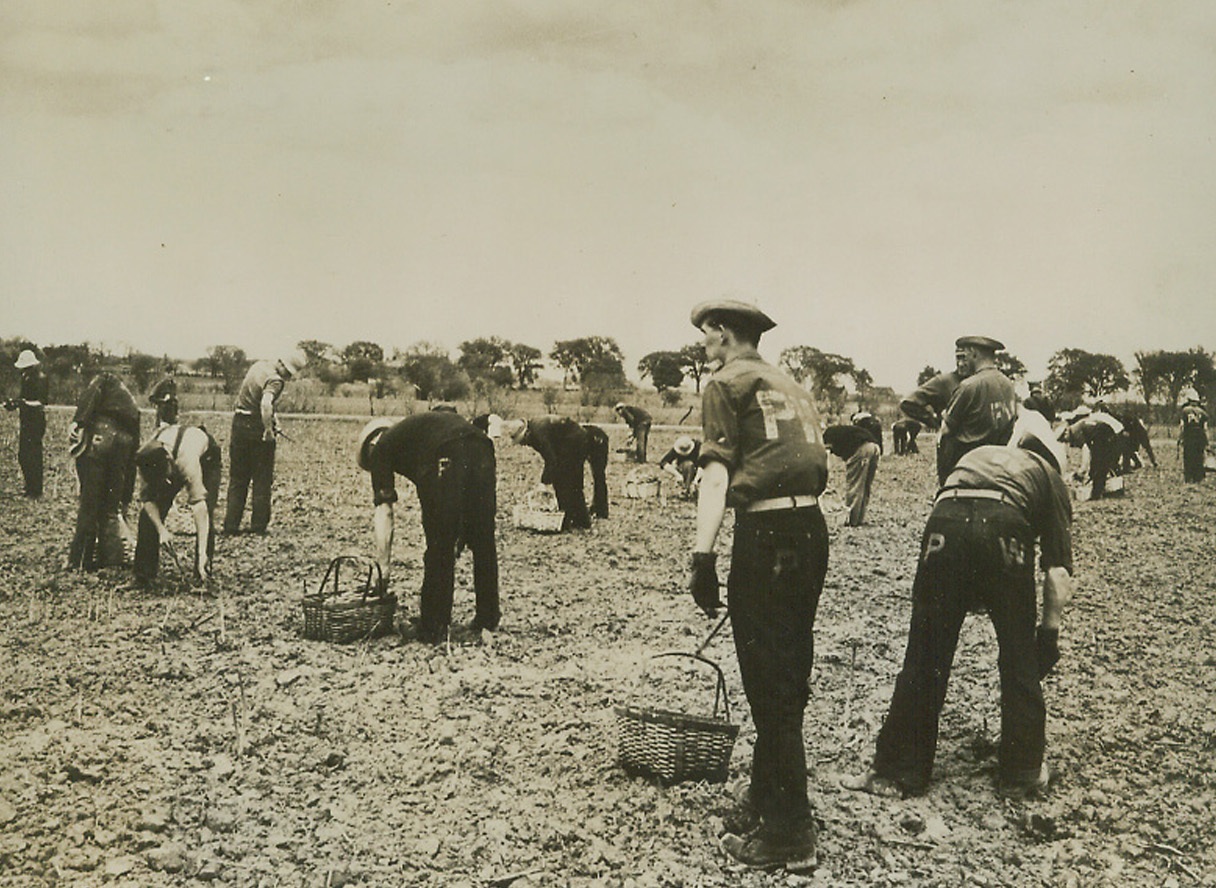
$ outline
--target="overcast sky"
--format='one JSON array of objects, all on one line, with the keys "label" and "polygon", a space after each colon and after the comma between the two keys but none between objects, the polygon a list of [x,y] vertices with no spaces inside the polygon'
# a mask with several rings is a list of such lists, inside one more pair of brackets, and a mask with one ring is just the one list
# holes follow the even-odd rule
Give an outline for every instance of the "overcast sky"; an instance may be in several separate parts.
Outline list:
[{"label": "overcast sky", "polygon": [[924,365],[952,366],[953,338],[966,332],[997,336],[1039,376],[1052,352],[1067,346],[1117,355],[1130,365],[1135,349],[1216,347],[1216,113],[1216,4],[1210,0],[1016,0],[749,0],[745,2],[510,0],[347,0],[6,0],[0,27],[0,336],[28,335],[43,344],[89,341],[192,359],[218,343],[267,357],[303,339],[376,341],[388,350],[428,339],[455,349],[462,340],[494,334],[549,350],[555,340],[595,334],[615,337],[632,369],[644,354],[696,341],[687,313],[693,302],[725,295],[757,302],[780,323],[761,344],[767,358],[799,343],[850,356],[880,383],[907,391]]}]

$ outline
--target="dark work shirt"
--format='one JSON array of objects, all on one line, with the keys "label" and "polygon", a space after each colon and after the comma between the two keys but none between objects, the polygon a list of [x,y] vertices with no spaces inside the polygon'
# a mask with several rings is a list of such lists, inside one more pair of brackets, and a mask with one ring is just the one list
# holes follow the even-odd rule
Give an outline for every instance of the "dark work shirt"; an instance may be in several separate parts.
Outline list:
[{"label": "dark work shirt", "polygon": [[853,424],[845,425],[841,424],[827,427],[823,433],[823,443],[833,454],[842,459],[846,460],[852,457],[859,447],[866,443],[877,444],[871,432],[863,426]]},{"label": "dark work shirt", "polygon": [[100,418],[105,417],[116,423],[122,430],[138,439],[140,423],[139,408],[130,392],[117,376],[104,371],[93,378],[79,399],[73,421],[87,430]]},{"label": "dark work shirt", "polygon": [[376,505],[397,502],[395,475],[402,475],[417,484],[424,474],[436,465],[445,445],[462,438],[476,438],[484,440],[489,447],[494,446],[486,435],[459,415],[445,411],[429,411],[408,417],[382,432],[375,442],[367,461],[371,473]]},{"label": "dark work shirt", "polygon": [[619,409],[618,413],[629,427],[636,430],[640,425],[648,425],[652,423],[652,417],[647,411],[639,407],[627,405]]},{"label": "dark work shirt", "polygon": [[1062,477],[1039,455],[1023,449],[1005,446],[985,445],[972,450],[963,455],[945,480],[942,490],[954,488],[994,490],[1005,494],[1014,506],[1019,509],[1040,541],[1042,568],[1062,566],[1071,573],[1073,569],[1070,530],[1072,516],[1070,495]]},{"label": "dark work shirt", "polygon": [[900,403],[900,409],[908,417],[932,428],[937,428],[940,423],[941,414],[945,411],[961,382],[957,373],[950,371],[935,376],[926,381]]},{"label": "dark work shirt", "polygon": [[46,375],[36,366],[22,370],[19,397],[27,406],[46,406],[49,394],[49,384]]},{"label": "dark work shirt", "polygon": [[545,415],[528,420],[526,433],[520,443],[530,446],[541,455],[545,463],[545,471],[542,477],[542,483],[550,483],[549,472],[559,459],[583,458],[586,452],[587,440],[587,431],[571,418],[554,415]]},{"label": "dark work shirt", "polygon": [[753,353],[728,360],[705,385],[702,397],[703,436],[701,466],[714,459],[725,464],[731,476],[726,498],[727,506],[740,507],[757,500],[775,497],[822,494],[827,482],[827,454],[822,442],[818,410],[810,394],[787,375]]}]

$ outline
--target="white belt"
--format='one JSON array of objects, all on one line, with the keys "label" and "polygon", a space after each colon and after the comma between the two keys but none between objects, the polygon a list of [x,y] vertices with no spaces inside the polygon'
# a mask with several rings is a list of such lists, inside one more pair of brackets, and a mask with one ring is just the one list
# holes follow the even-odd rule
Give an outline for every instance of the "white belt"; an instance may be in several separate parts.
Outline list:
[{"label": "white belt", "polygon": [[238,414],[249,416],[254,416],[254,411],[242,408],[235,408],[234,412]]},{"label": "white belt", "polygon": [[934,500],[935,504],[947,499],[962,498],[968,498],[987,499],[1012,503],[1008,495],[1000,491],[987,489],[950,488],[940,492]]},{"label": "white belt", "polygon": [[751,502],[744,507],[744,512],[759,512],[786,509],[793,509],[813,507],[818,505],[818,497],[814,495],[797,495],[763,499]]}]

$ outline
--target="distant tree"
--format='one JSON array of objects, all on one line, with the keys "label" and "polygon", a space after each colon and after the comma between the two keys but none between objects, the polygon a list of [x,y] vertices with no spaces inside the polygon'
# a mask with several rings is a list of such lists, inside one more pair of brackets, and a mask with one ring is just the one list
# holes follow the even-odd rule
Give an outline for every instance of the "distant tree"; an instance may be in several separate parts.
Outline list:
[{"label": "distant tree", "polygon": [[426,400],[454,400],[466,397],[470,390],[469,378],[450,358],[446,349],[432,343],[420,342],[406,350],[397,352],[394,360],[399,363],[401,376],[416,388],[419,398]]},{"label": "distant tree", "polygon": [[513,373],[507,362],[510,343],[496,336],[486,338],[482,337],[461,343],[459,347],[460,355],[456,363],[468,376],[471,380],[486,379],[501,385],[510,385],[514,378]]},{"label": "distant tree", "polygon": [[1027,369],[1023,362],[1015,356],[1005,351],[1001,351],[996,354],[996,366],[1003,374],[1012,380],[1017,381],[1024,379],[1027,373]]},{"label": "distant tree", "polygon": [[1134,353],[1138,366],[1132,371],[1146,404],[1161,396],[1167,407],[1177,407],[1183,390],[1191,387],[1202,393],[1216,382],[1216,356],[1197,346],[1185,352],[1143,351]]},{"label": "distant tree", "polygon": [[543,355],[540,349],[521,343],[513,343],[509,345],[508,352],[513,372],[517,381],[519,388],[523,389],[531,386],[536,381],[536,372],[542,367],[541,360]]},{"label": "distant tree", "polygon": [[346,367],[348,376],[352,381],[365,382],[373,378],[380,378],[383,374],[384,366],[384,353],[382,347],[371,341],[357,341],[349,344],[342,350],[341,355],[342,362]]},{"label": "distant tree", "polygon": [[920,372],[918,375],[916,384],[918,387],[934,377],[939,375],[940,371],[930,365],[926,365]]},{"label": "distant tree", "polygon": [[779,364],[801,384],[810,383],[809,388],[816,400],[830,413],[837,414],[842,411],[845,399],[845,388],[839,381],[840,376],[847,375],[853,378],[855,384],[867,384],[871,381],[868,372],[857,367],[851,358],[824,352],[809,346],[794,346],[785,349],[780,353]]},{"label": "distant tree", "polygon": [[316,340],[303,340],[297,343],[297,348],[304,353],[308,360],[309,368],[315,368],[327,363],[332,363],[334,359],[334,347],[329,343]]},{"label": "distant tree", "polygon": [[682,347],[679,353],[681,358],[681,368],[685,374],[694,380],[695,390],[699,395],[701,388],[701,380],[708,370],[707,365],[708,361],[703,343],[696,343]]},{"label": "distant tree", "polygon": [[684,379],[683,361],[680,353],[671,351],[657,351],[644,356],[639,362],[637,367],[639,374],[643,379],[649,378],[656,389],[660,393],[670,389],[676,389]]},{"label": "distant tree", "polygon": [[615,340],[610,337],[591,336],[556,342],[550,356],[563,370],[568,380],[589,384],[593,382],[587,377],[596,376],[595,387],[602,387],[607,384],[624,384],[623,354]]},{"label": "distant tree", "polygon": [[1048,374],[1044,381],[1044,388],[1047,394],[1061,406],[1073,405],[1087,398],[1100,398],[1118,391],[1124,391],[1130,386],[1130,380],[1121,362],[1115,356],[1090,353],[1081,349],[1063,349],[1053,354],[1048,363]]},{"label": "distant tree", "polygon": [[132,351],[128,354],[127,359],[130,375],[136,391],[141,392],[147,391],[154,379],[159,379],[164,366],[163,360],[141,352]]}]

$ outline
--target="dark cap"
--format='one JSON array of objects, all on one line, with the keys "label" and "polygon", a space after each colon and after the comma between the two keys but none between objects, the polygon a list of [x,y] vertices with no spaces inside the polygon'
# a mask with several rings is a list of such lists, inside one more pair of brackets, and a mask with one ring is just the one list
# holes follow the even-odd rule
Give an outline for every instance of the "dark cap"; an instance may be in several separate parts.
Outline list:
[{"label": "dark cap", "polygon": [[736,300],[721,299],[702,302],[692,308],[690,316],[691,321],[694,327],[700,328],[708,315],[717,313],[737,316],[759,332],[764,332],[776,326],[776,322],[754,305]]},{"label": "dark cap", "polygon": [[1000,351],[1005,349],[1005,345],[999,341],[985,336],[971,335],[961,337],[955,341],[956,348],[961,348],[970,346],[993,352]]}]

